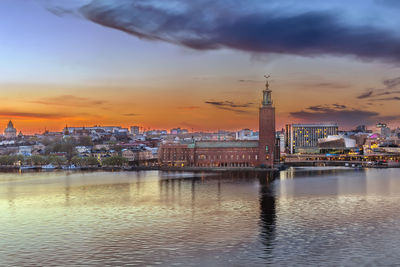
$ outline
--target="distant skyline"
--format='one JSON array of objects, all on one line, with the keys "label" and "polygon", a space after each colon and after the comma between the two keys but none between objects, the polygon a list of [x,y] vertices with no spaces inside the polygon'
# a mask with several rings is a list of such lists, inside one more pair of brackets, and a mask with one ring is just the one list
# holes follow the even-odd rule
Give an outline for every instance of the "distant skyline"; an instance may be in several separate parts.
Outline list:
[{"label": "distant skyline", "polygon": [[286,123],[311,122],[337,122],[342,129],[350,129],[362,123],[372,127],[378,122],[387,122],[389,127],[400,127],[400,57],[399,2],[392,0],[338,1],[331,2],[312,0],[296,1],[292,0],[250,1],[228,0],[215,1],[205,0],[145,0],[116,0],[100,1],[78,0],[67,1],[47,0],[2,0],[1,4],[0,45],[0,126],[3,130],[11,118],[17,129],[25,133],[41,132],[45,129],[60,130],[65,126],[120,125],[125,127],[139,125],[146,128],[165,129],[180,127],[197,130],[234,130],[258,127],[258,110],[264,86],[263,74],[270,73],[272,77],[270,85],[277,114],[277,129],[282,128]]}]

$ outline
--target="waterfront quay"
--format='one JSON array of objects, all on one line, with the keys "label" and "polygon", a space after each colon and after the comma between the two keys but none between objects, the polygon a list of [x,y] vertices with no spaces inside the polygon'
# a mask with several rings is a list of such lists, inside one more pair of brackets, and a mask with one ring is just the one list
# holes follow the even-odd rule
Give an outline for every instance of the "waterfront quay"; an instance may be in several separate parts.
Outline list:
[{"label": "waterfront quay", "polygon": [[253,166],[251,167],[242,165],[228,166],[220,166],[216,165],[204,166],[190,166],[180,165],[170,166],[160,165],[152,159],[147,161],[141,161],[139,165],[131,165],[129,161],[121,161],[110,164],[100,165],[96,160],[96,165],[52,165],[51,163],[46,165],[40,164],[26,166],[19,164],[0,164],[0,172],[19,171],[50,171],[54,170],[83,171],[129,171],[152,170],[175,171],[213,171],[221,172],[232,171],[237,172],[246,171],[265,172],[282,170],[291,167],[334,166],[354,167],[363,168],[400,168],[400,155],[387,155],[383,154],[361,155],[349,155],[345,154],[341,155],[311,154],[294,154],[281,156],[280,160],[271,168],[259,166]]},{"label": "waterfront quay", "polygon": [[293,166],[337,166],[378,167],[400,167],[400,154],[381,154],[359,155],[350,155],[346,154],[340,155],[313,154],[312,154],[297,154],[293,155],[287,155],[281,158],[283,164],[288,167]]}]

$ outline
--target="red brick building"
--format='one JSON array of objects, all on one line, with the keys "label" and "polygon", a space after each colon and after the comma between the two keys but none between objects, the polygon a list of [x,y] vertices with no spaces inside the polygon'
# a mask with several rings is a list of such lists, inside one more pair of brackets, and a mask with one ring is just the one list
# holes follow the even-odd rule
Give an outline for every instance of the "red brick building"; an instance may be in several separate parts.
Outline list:
[{"label": "red brick building", "polygon": [[160,145],[158,152],[158,160],[160,166],[176,167],[193,166],[194,158],[194,150],[190,146],[192,145],[186,144],[167,143]]},{"label": "red brick building", "polygon": [[200,141],[190,144],[165,144],[161,145],[158,153],[159,157],[159,162],[161,166],[170,166],[181,167],[185,166],[202,167],[254,167],[258,165],[258,141]]},{"label": "red brick building", "polygon": [[259,162],[260,166],[271,167],[274,165],[276,148],[277,144],[275,133],[275,108],[272,104],[271,90],[269,88],[269,84],[267,79],[266,87],[263,91],[263,98],[262,105],[259,110]]},{"label": "red brick building", "polygon": [[196,167],[274,167],[275,158],[279,160],[279,151],[276,147],[278,143],[275,136],[275,109],[272,104],[271,93],[267,80],[266,87],[263,91],[263,100],[259,112],[259,141],[199,141],[188,144],[167,143],[161,145],[158,154],[160,166],[179,167],[189,166]]}]

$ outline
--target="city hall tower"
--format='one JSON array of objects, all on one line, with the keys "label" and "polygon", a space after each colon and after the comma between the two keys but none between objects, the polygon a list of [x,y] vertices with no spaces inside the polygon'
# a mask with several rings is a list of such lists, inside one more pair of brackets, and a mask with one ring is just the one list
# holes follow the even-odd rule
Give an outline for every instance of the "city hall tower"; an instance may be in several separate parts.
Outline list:
[{"label": "city hall tower", "polygon": [[269,85],[268,78],[271,76],[265,76],[266,80],[265,88],[263,91],[263,97],[262,104],[259,110],[259,153],[258,157],[259,163],[262,167],[274,167],[274,161],[276,145],[275,128],[275,108],[272,101],[271,94],[272,91],[269,89]]}]

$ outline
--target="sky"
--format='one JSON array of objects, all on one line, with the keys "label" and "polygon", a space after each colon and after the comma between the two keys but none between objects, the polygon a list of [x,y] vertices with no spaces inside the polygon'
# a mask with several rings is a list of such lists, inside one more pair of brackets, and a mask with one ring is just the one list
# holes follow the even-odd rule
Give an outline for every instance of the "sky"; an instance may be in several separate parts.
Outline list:
[{"label": "sky", "polygon": [[25,133],[43,132],[44,129],[59,130],[66,126],[119,125],[126,127],[137,124],[146,129],[166,129],[181,127],[196,131],[235,130],[245,128],[258,129],[258,113],[265,81],[263,75],[271,74],[270,86],[276,111],[277,130],[289,123],[312,122],[337,122],[341,129],[350,129],[362,123],[372,127],[378,122],[385,122],[392,128],[400,126],[400,27],[400,2],[393,0],[355,0],[351,1],[285,0],[190,0],[96,0],[0,0],[0,128],[4,129],[11,118],[15,127]]}]

